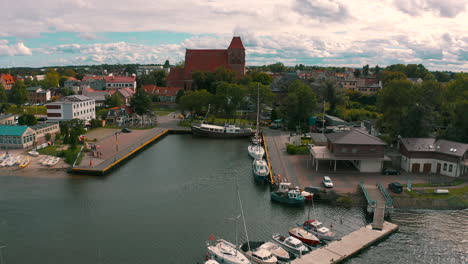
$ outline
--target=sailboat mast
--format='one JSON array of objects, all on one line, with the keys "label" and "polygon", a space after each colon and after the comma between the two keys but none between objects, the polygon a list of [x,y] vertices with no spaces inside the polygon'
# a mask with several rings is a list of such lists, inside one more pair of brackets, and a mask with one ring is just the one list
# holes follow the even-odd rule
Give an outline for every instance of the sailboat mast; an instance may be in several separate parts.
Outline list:
[{"label": "sailboat mast", "polygon": [[259,84],[257,84],[257,121],[256,119],[257,125],[256,123],[257,129],[257,136],[259,136],[259,115],[260,111],[259,96]]}]

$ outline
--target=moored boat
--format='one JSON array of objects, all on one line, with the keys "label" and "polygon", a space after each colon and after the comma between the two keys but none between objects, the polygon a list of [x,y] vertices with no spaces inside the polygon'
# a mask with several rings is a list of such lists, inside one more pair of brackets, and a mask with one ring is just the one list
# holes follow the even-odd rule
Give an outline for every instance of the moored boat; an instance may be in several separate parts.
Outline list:
[{"label": "moored boat", "polygon": [[272,237],[275,243],[279,244],[281,246],[288,251],[294,254],[302,255],[307,253],[311,250],[306,246],[298,239],[291,236],[283,236],[279,234],[274,234]]},{"label": "moored boat", "polygon": [[271,192],[271,200],[291,205],[303,205],[305,204],[305,200],[304,196],[302,196],[300,191],[295,189],[291,189],[293,190],[283,191],[284,190],[275,191]]},{"label": "moored boat", "polygon": [[36,150],[32,150],[28,152],[29,155],[37,157],[38,155],[39,157],[39,152],[35,151]]},{"label": "moored boat", "polygon": [[266,181],[269,175],[269,170],[267,162],[263,159],[256,159],[253,161],[252,168],[253,175],[256,181],[258,181],[262,182]]},{"label": "moored boat", "polygon": [[201,136],[219,138],[230,138],[251,137],[256,133],[250,128],[241,128],[234,125],[227,125],[223,126],[204,124],[199,125],[192,125],[191,128],[193,134],[197,136]]},{"label": "moored boat", "polygon": [[296,238],[309,245],[318,245],[320,242],[320,240],[314,235],[310,232],[301,227],[297,227],[290,229],[288,233],[292,236]]},{"label": "moored boat", "polygon": [[335,233],[332,232],[320,222],[316,220],[312,219],[309,219],[304,222],[302,226],[304,229],[310,232],[316,236],[320,239],[325,240],[334,240],[336,236]]},{"label": "moored boat", "polygon": [[265,153],[265,151],[263,147],[259,144],[252,144],[248,146],[248,150],[249,156],[250,156],[255,159],[262,159]]},{"label": "moored boat", "polygon": [[25,168],[29,165],[31,161],[29,157],[25,157],[19,165],[20,168]]},{"label": "moored boat", "polygon": [[244,254],[247,258],[256,263],[263,264],[274,264],[278,261],[276,257],[268,250],[260,247],[263,243],[264,242],[247,242],[240,246],[240,249]]},{"label": "moored boat", "polygon": [[295,255],[291,253],[290,253],[277,244],[276,244],[272,242],[265,242],[267,243],[263,243],[259,248],[265,249],[270,251],[277,259],[278,261],[287,262],[291,261],[295,259]]},{"label": "moored boat", "polygon": [[58,157],[52,157],[52,159],[48,162],[47,166],[52,167],[54,166],[59,162],[60,158]]},{"label": "moored boat", "polygon": [[242,254],[239,250],[237,250],[235,245],[223,239],[218,239],[214,245],[208,245],[207,247],[210,257],[215,260],[222,263],[231,264],[251,264],[251,263],[246,256]]}]

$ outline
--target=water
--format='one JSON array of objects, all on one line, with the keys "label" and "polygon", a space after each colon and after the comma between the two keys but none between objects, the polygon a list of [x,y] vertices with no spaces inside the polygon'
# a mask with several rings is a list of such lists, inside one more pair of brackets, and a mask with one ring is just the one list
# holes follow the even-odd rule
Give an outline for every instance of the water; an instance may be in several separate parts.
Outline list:
[{"label": "water", "polygon": [[[270,202],[268,187],[255,184],[251,172],[251,161],[246,150],[248,144],[247,140],[214,140],[182,135],[171,135],[151,147],[105,178],[82,177],[54,179],[24,178],[12,176],[0,177],[0,245],[7,245],[2,250],[5,264],[18,263],[110,263],[114,264],[141,263],[195,263],[203,260],[206,241],[211,234],[235,242],[236,223],[232,219],[240,214],[235,194],[235,182],[237,178],[245,213],[248,232],[250,240],[268,240],[274,232],[286,233],[288,229],[303,221],[307,216],[307,210],[300,208],[289,208]],[[468,243],[467,228],[468,211],[396,211],[392,220],[401,226],[399,232],[349,261],[349,263],[465,263]],[[310,216],[320,219],[327,225],[333,224],[333,229],[341,236],[366,224],[364,212],[361,208],[344,209],[317,204]],[[243,229],[239,221],[239,240],[244,240]]]}]

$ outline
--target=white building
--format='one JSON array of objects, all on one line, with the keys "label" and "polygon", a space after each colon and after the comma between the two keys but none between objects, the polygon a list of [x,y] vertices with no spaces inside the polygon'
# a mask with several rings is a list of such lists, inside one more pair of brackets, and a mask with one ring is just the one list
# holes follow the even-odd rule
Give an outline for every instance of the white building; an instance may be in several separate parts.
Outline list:
[{"label": "white building", "polygon": [[70,96],[64,97],[58,101],[46,104],[47,110],[47,117],[49,120],[62,121],[74,119],[88,120],[95,119],[95,101],[88,97],[81,95],[74,95]]},{"label": "white building", "polygon": [[432,173],[455,177],[462,176],[468,174],[468,144],[440,139],[430,138],[401,138],[399,146],[399,151],[402,155],[401,168],[406,171],[414,173]]},{"label": "white building", "polygon": [[130,88],[135,92],[136,90],[136,77],[134,76],[106,76],[105,79],[106,87],[104,88],[109,89]]}]

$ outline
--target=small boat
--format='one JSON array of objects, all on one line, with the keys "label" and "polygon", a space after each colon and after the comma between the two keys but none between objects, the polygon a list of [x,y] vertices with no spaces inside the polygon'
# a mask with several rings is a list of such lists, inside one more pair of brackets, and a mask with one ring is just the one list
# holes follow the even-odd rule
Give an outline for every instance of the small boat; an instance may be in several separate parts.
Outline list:
[{"label": "small boat", "polygon": [[291,236],[283,236],[278,234],[274,234],[272,237],[274,241],[288,251],[294,254],[301,255],[308,253],[310,251],[308,247],[303,244],[300,240]]},{"label": "small boat", "polygon": [[8,165],[7,164],[9,161],[11,157],[8,157],[4,158],[5,159],[1,162],[0,166],[4,167]]},{"label": "small boat", "polygon": [[38,155],[39,157],[39,152],[35,151],[36,150],[32,150],[28,152],[29,155],[37,157]]},{"label": "small boat", "polygon": [[47,166],[48,166],[48,165],[54,157],[48,156],[42,161],[42,165]]},{"label": "small boat", "polygon": [[255,159],[252,165],[252,170],[255,180],[262,182],[266,181],[269,175],[269,169],[267,163],[264,159]]},{"label": "small boat", "polygon": [[252,138],[252,144],[256,145],[260,145],[262,141],[262,138],[256,133]]},{"label": "small boat", "polygon": [[16,164],[20,157],[18,156],[11,156],[13,157],[9,158],[7,163],[6,166],[12,166]]},{"label": "small boat", "polygon": [[289,235],[290,235],[296,238],[309,245],[318,245],[320,242],[320,240],[314,235],[310,232],[309,232],[305,229],[301,227],[296,227],[289,230]]},{"label": "small boat", "polygon": [[240,246],[240,250],[244,253],[244,255],[252,261],[256,263],[263,264],[276,264],[278,260],[277,259],[269,250],[259,247],[264,243],[262,242],[251,242],[247,243],[247,242]]},{"label": "small boat", "polygon": [[214,245],[208,245],[207,248],[210,255],[213,259],[219,262],[227,264],[251,264],[251,263],[246,256],[242,254],[239,250],[237,250],[235,245],[227,241],[222,239],[218,239]]},{"label": "small boat", "polygon": [[52,167],[56,165],[59,161],[60,159],[59,157],[55,157],[54,159],[54,157],[48,162],[47,166]]},{"label": "small boat", "polygon": [[31,161],[29,157],[25,157],[19,165],[20,168],[25,168],[29,165]]},{"label": "small boat", "polygon": [[263,243],[259,248],[260,248],[268,250],[276,257],[278,261],[287,262],[291,261],[295,259],[295,255],[287,251],[280,246],[272,242],[265,242],[267,243]]},{"label": "small boat", "polygon": [[265,151],[263,147],[259,144],[255,145],[253,144],[248,146],[248,152],[251,157],[255,159],[260,159],[264,157]]},{"label": "small boat", "polygon": [[0,160],[2,160],[6,158],[7,156],[7,154],[6,153],[2,153],[1,155],[0,153]]},{"label": "small boat", "polygon": [[302,226],[304,229],[310,232],[320,239],[324,240],[328,240],[330,241],[335,239],[336,235],[332,232],[320,222],[316,220],[312,219],[309,219],[304,222]]},{"label": "small boat", "polygon": [[214,260],[210,259],[208,260],[203,264],[218,264],[220,263]]},{"label": "small boat", "polygon": [[304,196],[302,196],[300,191],[293,189],[295,190],[290,190],[286,192],[280,191],[275,191],[271,192],[271,199],[272,201],[276,201],[281,203],[285,203],[291,205],[303,205],[305,204],[305,200]]}]

